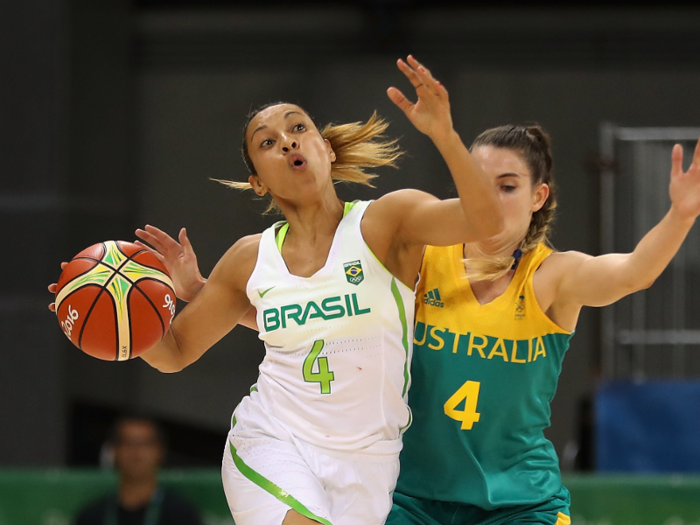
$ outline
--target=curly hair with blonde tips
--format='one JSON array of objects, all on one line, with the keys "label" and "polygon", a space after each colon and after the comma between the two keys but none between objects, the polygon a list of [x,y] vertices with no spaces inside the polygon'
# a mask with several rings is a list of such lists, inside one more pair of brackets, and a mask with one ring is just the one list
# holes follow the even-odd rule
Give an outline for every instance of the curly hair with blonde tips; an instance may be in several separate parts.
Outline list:
[{"label": "curly hair with blonde tips", "polygon": [[[550,137],[539,125],[523,126],[505,125],[485,131],[476,138],[471,146],[470,150],[480,146],[489,146],[513,151],[521,155],[529,169],[532,187],[543,183],[549,185],[549,195],[542,207],[533,214],[526,234],[518,246],[523,256],[536,248],[541,242],[550,245],[549,239],[557,205],[556,190],[553,178],[553,162]],[[477,259],[464,259],[467,277],[473,281],[495,280],[506,274],[513,266],[516,260],[514,256]]]},{"label": "curly hair with blonde tips", "polygon": [[[382,135],[388,127],[389,123],[379,117],[375,111],[367,121],[341,124],[326,124],[320,131],[322,138],[328,140],[336,157],[331,166],[331,179],[337,183],[345,182],[362,184],[367,186],[374,187],[371,182],[377,175],[364,171],[368,168],[376,168],[385,166],[396,167],[396,162],[403,154],[399,147],[396,139],[388,139]],[[249,114],[243,131],[242,150],[243,159],[251,175],[257,173],[248,151],[245,133],[252,119],[262,111],[270,107],[285,104],[283,101],[262,106]],[[253,189],[249,182],[244,182],[213,179],[233,189],[244,190]],[[270,202],[264,213],[277,212],[281,211],[270,197]],[[302,108],[309,118],[313,118]]]}]

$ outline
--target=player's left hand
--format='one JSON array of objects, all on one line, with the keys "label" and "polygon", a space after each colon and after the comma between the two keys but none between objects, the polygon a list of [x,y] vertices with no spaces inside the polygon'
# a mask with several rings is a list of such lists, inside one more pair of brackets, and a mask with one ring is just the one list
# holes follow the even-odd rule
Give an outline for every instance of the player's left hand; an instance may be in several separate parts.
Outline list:
[{"label": "player's left hand", "polygon": [[448,93],[444,86],[438,81],[434,79],[431,73],[410,54],[405,63],[401,58],[397,62],[398,67],[409,80],[416,90],[418,100],[414,103],[407,99],[401,91],[393,86],[387,90],[388,97],[403,111],[414,126],[435,141],[441,140],[449,135],[453,129]]},{"label": "player's left hand", "polygon": [[672,206],[683,219],[695,219],[700,213],[700,139],[696,146],[692,163],[686,172],[683,171],[683,147],[679,144],[675,145],[672,152],[672,159],[671,180],[669,190]]},{"label": "player's left hand", "polygon": [[[201,275],[195,253],[184,228],[180,230],[178,238],[179,242],[158,228],[147,224],[144,229],[136,229],[136,235],[144,242],[138,241],[134,243],[153,253],[165,266],[173,281],[177,297],[188,302],[200,291],[205,281]],[[152,246],[144,244],[146,242]]]}]

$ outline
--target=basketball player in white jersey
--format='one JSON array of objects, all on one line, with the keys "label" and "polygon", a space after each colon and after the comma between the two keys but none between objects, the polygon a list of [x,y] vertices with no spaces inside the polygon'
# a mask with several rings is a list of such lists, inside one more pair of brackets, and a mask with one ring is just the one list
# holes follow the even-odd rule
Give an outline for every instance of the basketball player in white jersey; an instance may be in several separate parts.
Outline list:
[{"label": "basketball player in white jersey", "polygon": [[[387,127],[373,118],[367,124],[329,127],[320,132],[302,107],[283,103],[267,106],[251,117],[244,134],[244,157],[251,172],[248,185],[260,196],[269,195],[286,218],[261,234],[240,239],[220,260],[207,281],[178,282],[178,270],[171,265],[180,298],[191,299],[162,341],[141,357],[162,372],[176,372],[191,364],[252,311],[266,349],[257,384],[235,409],[222,466],[223,484],[236,525],[307,524],[361,525],[383,524],[391,508],[402,434],[412,421],[407,400],[416,280],[425,244],[443,246],[476,241],[499,233],[503,219],[496,193],[453,129],[447,91],[413,56],[397,64],[416,89],[418,100],[414,105],[396,88],[388,89],[389,98],[403,110],[414,126],[433,140],[452,173],[460,198],[442,201],[418,190],[400,190],[370,202],[342,203],[335,193],[333,179],[366,181],[362,167],[392,164],[398,155],[393,143],[371,140]],[[149,227],[136,233],[159,249],[158,230]]]}]

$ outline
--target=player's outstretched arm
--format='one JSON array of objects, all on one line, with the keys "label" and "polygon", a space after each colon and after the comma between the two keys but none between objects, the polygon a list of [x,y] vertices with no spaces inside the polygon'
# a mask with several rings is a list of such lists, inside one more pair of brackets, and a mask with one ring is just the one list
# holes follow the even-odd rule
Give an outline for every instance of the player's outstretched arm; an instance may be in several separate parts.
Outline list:
[{"label": "player's outstretched arm", "polygon": [[158,344],[141,355],[145,361],[162,372],[177,372],[197,360],[212,346],[231,330],[251,308],[246,292],[246,285],[256,263],[260,234],[242,238],[225,254],[216,266],[206,283],[193,299],[174,319],[170,329]]},{"label": "player's outstretched arm", "polygon": [[606,306],[631,293],[651,286],[678,251],[700,212],[700,140],[696,147],[692,164],[686,173],[682,170],[683,151],[681,145],[676,145],[673,150],[669,192],[672,204],[664,218],[642,238],[631,254],[610,254],[594,257],[579,253],[561,254],[569,259],[562,267],[560,284],[556,294],[557,300],[587,306]]},{"label": "player's outstretched arm", "polygon": [[[142,229],[137,229],[135,233],[144,242],[136,241],[136,243],[153,253],[165,266],[173,281],[178,298],[188,302],[192,300],[206,284],[207,279],[202,276],[198,267],[197,258],[185,228],[181,229],[178,236],[179,242],[155,226],[147,225]],[[238,323],[257,331],[256,314],[255,308],[251,307]]]},{"label": "player's outstretched arm", "polygon": [[434,79],[431,72],[410,55],[406,62],[398,60],[398,66],[416,90],[417,101],[413,104],[394,86],[386,91],[390,99],[402,110],[417,129],[431,138],[446,162],[454,180],[460,200],[442,201],[421,192],[412,192],[404,198],[401,191],[388,199],[390,207],[395,203],[401,210],[401,223],[397,232],[399,236],[406,236],[406,241],[415,244],[447,245],[481,240],[498,234],[503,229],[503,214],[495,186],[486,176],[477,164],[453,127],[448,92],[440,82]]}]

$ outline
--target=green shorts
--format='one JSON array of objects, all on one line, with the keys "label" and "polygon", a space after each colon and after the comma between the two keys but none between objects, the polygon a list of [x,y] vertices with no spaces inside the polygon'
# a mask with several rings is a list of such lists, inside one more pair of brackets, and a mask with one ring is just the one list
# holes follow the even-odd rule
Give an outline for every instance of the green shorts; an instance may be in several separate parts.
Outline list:
[{"label": "green shorts", "polygon": [[556,494],[546,501],[539,504],[508,506],[488,511],[472,505],[429,500],[408,496],[395,492],[393,497],[394,505],[385,525],[476,525],[515,524],[570,525],[570,495],[567,489],[562,486]]}]

